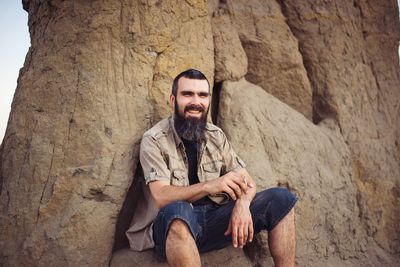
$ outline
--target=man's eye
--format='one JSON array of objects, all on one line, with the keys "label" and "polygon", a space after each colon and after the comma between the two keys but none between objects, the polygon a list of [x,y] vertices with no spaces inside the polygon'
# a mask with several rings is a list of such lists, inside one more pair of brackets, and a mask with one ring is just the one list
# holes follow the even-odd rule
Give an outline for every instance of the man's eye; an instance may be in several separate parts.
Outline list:
[{"label": "man's eye", "polygon": [[199,94],[199,96],[205,98],[209,96],[209,94],[207,93],[202,93],[204,94]]}]

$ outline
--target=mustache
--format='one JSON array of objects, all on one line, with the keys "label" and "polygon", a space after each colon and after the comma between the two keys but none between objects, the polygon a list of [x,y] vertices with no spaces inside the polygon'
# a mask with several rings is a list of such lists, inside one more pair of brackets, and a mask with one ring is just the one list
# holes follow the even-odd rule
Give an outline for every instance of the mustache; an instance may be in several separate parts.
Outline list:
[{"label": "mustache", "polygon": [[190,110],[194,110],[202,112],[206,111],[205,110],[205,108],[203,106],[194,104],[192,104],[187,106],[186,106],[184,110],[184,112],[186,112]]}]

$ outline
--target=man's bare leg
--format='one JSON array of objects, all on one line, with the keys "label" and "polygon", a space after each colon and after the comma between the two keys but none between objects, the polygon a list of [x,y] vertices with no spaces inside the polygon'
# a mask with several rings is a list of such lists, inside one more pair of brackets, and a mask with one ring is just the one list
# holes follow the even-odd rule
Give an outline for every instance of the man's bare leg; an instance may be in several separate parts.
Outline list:
[{"label": "man's bare leg", "polygon": [[295,248],[296,244],[295,239],[295,221],[294,208],[274,227],[274,229],[268,233],[268,241],[271,254],[274,260],[275,266],[280,267],[291,267],[295,266]]},{"label": "man's bare leg", "polygon": [[166,254],[167,260],[169,265],[175,267],[188,267],[186,266],[195,267],[201,267],[200,256],[195,242],[189,228],[185,222],[179,219],[176,219],[171,222],[166,241]]}]

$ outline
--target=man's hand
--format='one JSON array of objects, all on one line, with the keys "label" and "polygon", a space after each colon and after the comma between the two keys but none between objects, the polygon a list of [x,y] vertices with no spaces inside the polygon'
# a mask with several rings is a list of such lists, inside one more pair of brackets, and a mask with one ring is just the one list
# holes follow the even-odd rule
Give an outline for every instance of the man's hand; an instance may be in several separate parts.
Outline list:
[{"label": "man's hand", "polygon": [[252,218],[249,207],[250,205],[250,201],[240,199],[236,201],[235,206],[232,212],[230,221],[227,229],[225,233],[224,232],[225,236],[232,234],[232,243],[235,248],[238,246],[241,248],[248,242],[252,242],[254,233],[253,226]]},{"label": "man's hand", "polygon": [[245,176],[238,174],[234,172],[230,172],[216,179],[208,181],[205,186],[210,195],[214,195],[222,192],[226,192],[234,200],[241,198],[242,194],[246,194],[248,190],[248,187],[252,187],[252,184],[249,185],[247,184]]}]

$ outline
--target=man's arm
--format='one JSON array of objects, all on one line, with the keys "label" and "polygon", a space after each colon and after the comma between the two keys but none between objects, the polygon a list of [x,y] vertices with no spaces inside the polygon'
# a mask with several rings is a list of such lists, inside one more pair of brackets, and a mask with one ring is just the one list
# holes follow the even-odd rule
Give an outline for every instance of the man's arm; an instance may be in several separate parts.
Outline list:
[{"label": "man's arm", "polygon": [[238,246],[242,248],[248,242],[252,242],[254,232],[253,227],[252,217],[250,211],[250,205],[256,193],[256,185],[251,177],[245,168],[242,168],[238,173],[239,175],[244,176],[249,187],[248,191],[236,200],[235,206],[232,212],[230,222],[226,231],[225,234],[226,235],[232,234],[232,243],[234,247]]},{"label": "man's arm", "polygon": [[176,186],[170,185],[170,181],[171,173],[163,157],[160,149],[155,139],[149,135],[142,138],[140,150],[140,160],[147,185],[149,185],[150,191],[157,205],[161,208],[170,203],[181,200],[193,202],[207,195],[225,192],[229,194],[231,198],[235,200],[242,195],[242,191],[246,192],[248,188],[243,177],[234,172],[230,172],[214,180],[189,186]]},{"label": "man's arm", "polygon": [[245,168],[241,168],[237,173],[239,176],[244,177],[245,181],[249,188],[247,191],[247,193],[243,194],[236,202],[236,203],[241,202],[247,203],[248,205],[249,206],[255,195],[257,190],[256,187],[256,185],[253,179],[249,174]]},{"label": "man's arm", "polygon": [[216,179],[207,182],[203,182],[188,186],[174,186],[165,181],[155,181],[148,184],[152,195],[159,208],[161,208],[170,203],[182,200],[192,202],[200,199],[205,196],[225,192],[229,194],[231,198],[235,200],[245,196],[245,192],[250,192],[248,182],[246,182],[244,176],[234,172],[230,172]]}]

